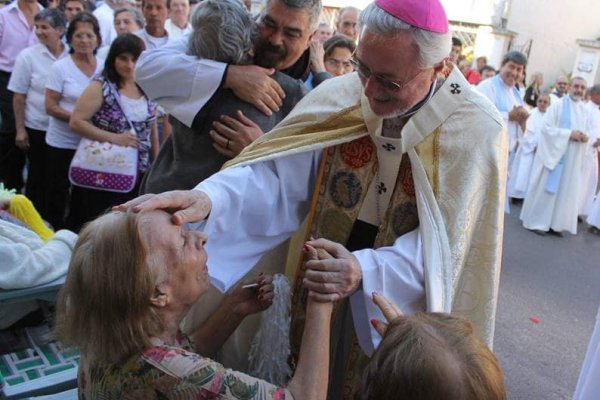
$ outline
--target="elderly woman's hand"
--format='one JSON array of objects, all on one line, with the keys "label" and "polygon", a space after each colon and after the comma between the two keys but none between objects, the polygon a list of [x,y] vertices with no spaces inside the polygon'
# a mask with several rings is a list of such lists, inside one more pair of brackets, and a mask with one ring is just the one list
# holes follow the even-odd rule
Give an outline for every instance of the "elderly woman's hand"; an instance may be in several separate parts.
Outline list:
[{"label": "elderly woman's hand", "polygon": [[[266,310],[272,305],[274,297],[274,292],[273,279],[272,275],[266,275],[262,274],[252,279],[244,281],[235,288],[227,297],[227,301],[231,302],[235,312],[239,313],[244,316],[246,316]],[[246,287],[245,286],[256,284],[256,286]]]},{"label": "elderly woman's hand", "polygon": [[388,323],[382,321],[374,319],[371,322],[374,327],[379,334],[383,337],[387,329],[389,323],[396,318],[402,316],[403,314],[402,310],[398,306],[388,299],[378,293],[374,292],[372,295],[373,301],[379,308],[382,312],[385,318]]}]

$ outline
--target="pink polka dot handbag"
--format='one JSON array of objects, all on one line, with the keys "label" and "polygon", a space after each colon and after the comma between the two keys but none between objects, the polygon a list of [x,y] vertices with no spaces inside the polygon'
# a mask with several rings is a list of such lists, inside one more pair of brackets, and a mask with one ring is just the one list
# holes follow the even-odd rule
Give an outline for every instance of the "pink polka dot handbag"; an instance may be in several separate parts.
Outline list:
[{"label": "pink polka dot handbag", "polygon": [[71,163],[69,170],[69,178],[72,184],[77,186],[107,191],[128,193],[133,189],[137,181],[138,167],[138,149],[133,147],[125,147],[106,142],[93,141],[86,138],[82,138]]}]

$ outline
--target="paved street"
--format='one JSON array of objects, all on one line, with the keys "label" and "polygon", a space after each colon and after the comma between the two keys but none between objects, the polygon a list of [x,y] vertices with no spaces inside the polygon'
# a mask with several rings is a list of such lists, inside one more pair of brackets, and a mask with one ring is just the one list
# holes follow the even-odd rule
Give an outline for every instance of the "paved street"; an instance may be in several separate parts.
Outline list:
[{"label": "paved street", "polygon": [[503,261],[494,349],[500,360],[504,372],[509,399],[537,400],[568,399],[572,397],[600,302],[600,236],[589,234],[585,223],[580,223],[578,236],[567,234],[562,238],[551,236],[541,237],[522,228],[518,218],[520,207],[511,206],[513,214],[506,216]]}]

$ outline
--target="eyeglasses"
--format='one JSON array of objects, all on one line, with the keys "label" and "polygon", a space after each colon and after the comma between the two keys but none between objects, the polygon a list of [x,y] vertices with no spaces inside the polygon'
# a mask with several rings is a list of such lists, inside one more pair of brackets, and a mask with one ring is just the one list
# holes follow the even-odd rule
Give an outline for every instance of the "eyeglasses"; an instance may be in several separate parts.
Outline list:
[{"label": "eyeglasses", "polygon": [[366,66],[354,55],[352,59],[350,59],[350,63],[353,65],[359,76],[365,79],[369,79],[372,75],[378,83],[386,89],[392,91],[400,91],[412,81],[425,70],[421,70],[411,78],[404,82],[399,82],[391,80],[380,75],[372,73],[370,69]]}]

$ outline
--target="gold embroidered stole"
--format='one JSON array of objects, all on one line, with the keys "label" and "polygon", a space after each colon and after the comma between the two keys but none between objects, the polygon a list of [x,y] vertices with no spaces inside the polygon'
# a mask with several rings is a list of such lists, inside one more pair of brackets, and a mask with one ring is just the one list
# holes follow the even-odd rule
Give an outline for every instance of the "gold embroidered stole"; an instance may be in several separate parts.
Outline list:
[{"label": "gold embroidered stole", "polygon": [[[366,136],[353,141],[329,148],[324,153],[308,223],[309,227],[306,238],[325,238],[342,244],[346,244],[366,196],[367,190],[377,175],[378,166],[376,146],[370,136]],[[336,303],[332,320],[332,346],[330,389],[336,396],[350,399],[359,386],[361,374],[368,359],[359,347],[352,323],[347,299]],[[411,165],[407,153],[403,155],[389,207],[384,212],[375,242],[374,248],[392,245],[398,237],[417,228],[419,224]],[[301,287],[304,274],[304,260],[300,260],[296,270],[292,308],[292,327],[291,332],[292,354],[298,355],[304,324],[307,301],[307,291]],[[436,153],[434,143],[439,133],[438,129],[435,133],[418,146],[427,160],[434,161]],[[426,162],[428,174],[436,175],[436,162]],[[345,335],[347,343],[342,350],[336,348],[344,339]],[[341,379],[336,379],[335,375],[339,375],[342,370]],[[432,182],[435,188],[437,183],[435,178]],[[347,332],[339,332],[340,328]],[[343,355],[339,351],[348,353]]]}]

